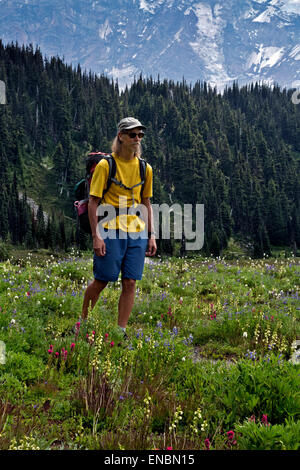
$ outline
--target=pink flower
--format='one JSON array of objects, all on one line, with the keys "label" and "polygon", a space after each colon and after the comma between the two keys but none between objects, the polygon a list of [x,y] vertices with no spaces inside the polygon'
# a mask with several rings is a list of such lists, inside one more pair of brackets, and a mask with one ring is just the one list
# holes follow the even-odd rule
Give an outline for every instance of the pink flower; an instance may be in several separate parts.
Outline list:
[{"label": "pink flower", "polygon": [[228,439],[232,440],[234,437],[234,431],[230,430],[232,431],[228,431],[227,433]]},{"label": "pink flower", "polygon": [[173,450],[173,448],[174,447],[170,446],[165,449],[167,450]]},{"label": "pink flower", "polygon": [[113,340],[110,344],[111,348],[112,347],[114,346],[114,342]]},{"label": "pink flower", "polygon": [[71,343],[70,349],[72,350],[70,351],[73,351],[75,347],[75,343]]},{"label": "pink flower", "polygon": [[30,292],[26,292],[26,296],[29,297],[30,296]]},{"label": "pink flower", "polygon": [[267,417],[267,414],[263,414],[261,421],[263,424],[268,425],[269,425]]},{"label": "pink flower", "polygon": [[95,331],[92,331],[92,335],[94,336],[95,335]]},{"label": "pink flower", "polygon": [[252,422],[255,422],[255,415],[252,415],[250,418],[251,423]]},{"label": "pink flower", "polygon": [[210,441],[207,437],[204,441],[205,446],[208,451],[210,448]]},{"label": "pink flower", "polygon": [[55,352],[55,356],[58,357],[59,357],[59,352]]},{"label": "pink flower", "polygon": [[48,353],[51,354],[53,353],[53,350],[52,349],[48,349]]},{"label": "pink flower", "polygon": [[107,337],[109,336],[107,332],[105,335],[105,338],[109,338]]}]

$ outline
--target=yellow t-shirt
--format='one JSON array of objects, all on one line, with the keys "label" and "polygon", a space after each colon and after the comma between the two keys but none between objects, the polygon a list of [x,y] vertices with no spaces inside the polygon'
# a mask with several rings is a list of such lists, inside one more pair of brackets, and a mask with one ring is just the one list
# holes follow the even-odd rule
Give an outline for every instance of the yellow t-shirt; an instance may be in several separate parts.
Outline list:
[{"label": "yellow t-shirt", "polygon": [[[127,190],[112,182],[108,191],[103,195],[103,191],[106,189],[109,170],[108,162],[103,158],[97,165],[94,171],[90,187],[90,195],[102,198],[101,204],[109,204],[113,206],[122,208],[136,206],[141,203],[141,184],[131,190]],[[116,163],[116,172],[115,179],[121,182],[129,188],[141,182],[139,160],[136,156],[130,160],[123,159],[114,153],[112,153]],[[137,215],[121,214],[115,218],[117,219],[109,220],[104,226],[104,228],[115,229],[120,229],[126,232],[139,232],[144,230],[146,224]],[[143,198],[152,197],[152,168],[148,163],[146,169],[145,182],[143,192]]]}]

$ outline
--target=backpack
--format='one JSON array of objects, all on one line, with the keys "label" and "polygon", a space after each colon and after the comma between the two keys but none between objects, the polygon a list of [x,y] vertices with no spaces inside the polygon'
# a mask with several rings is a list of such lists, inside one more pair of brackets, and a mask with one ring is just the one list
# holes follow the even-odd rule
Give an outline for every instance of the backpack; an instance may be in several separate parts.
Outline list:
[{"label": "backpack", "polygon": [[[115,178],[116,172],[116,164],[115,160],[111,154],[100,152],[93,152],[88,154],[86,161],[86,176],[75,185],[74,192],[76,199],[74,205],[77,217],[77,225],[86,233],[91,233],[91,231],[88,214],[88,207],[90,186],[93,174],[97,164],[103,159],[107,160],[109,167],[109,172],[107,182],[107,186],[103,193],[102,197],[109,189],[112,183],[116,184],[128,190],[132,190],[136,186],[141,186],[141,197],[143,191],[145,180],[147,163],[143,159],[139,159],[141,182],[130,188],[125,185],[120,181]],[[118,209],[116,207],[117,212],[118,214]]]}]

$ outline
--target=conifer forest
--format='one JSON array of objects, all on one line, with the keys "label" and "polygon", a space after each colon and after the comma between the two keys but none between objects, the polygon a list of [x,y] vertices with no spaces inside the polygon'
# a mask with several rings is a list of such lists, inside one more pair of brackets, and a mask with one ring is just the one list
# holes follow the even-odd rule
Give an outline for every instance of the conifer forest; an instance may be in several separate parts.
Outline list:
[{"label": "conifer forest", "polygon": [[[66,250],[69,246],[75,244],[84,249],[89,245],[89,237],[78,229],[74,209],[74,186],[85,174],[85,157],[91,151],[109,152],[118,122],[123,116],[135,116],[148,127],[143,143],[143,157],[153,166],[154,180],[153,203],[205,204],[205,237],[203,253],[219,256],[232,236],[251,247],[251,255],[258,258],[270,253],[274,246],[287,247],[295,253],[300,245],[300,179],[299,175],[300,153],[300,106],[291,102],[292,90],[255,83],[244,86],[235,83],[221,93],[206,82],[188,83],[184,79],[179,83],[157,77],[137,77],[131,87],[120,90],[116,81],[70,66],[60,57],[45,58],[38,48],[11,43],[5,46],[0,42],[0,79],[6,86],[6,105],[0,105],[0,238],[3,244],[8,243],[26,248],[46,248]],[[160,251],[173,254],[173,241],[158,240]],[[39,208],[34,212],[27,199],[32,198]]]}]

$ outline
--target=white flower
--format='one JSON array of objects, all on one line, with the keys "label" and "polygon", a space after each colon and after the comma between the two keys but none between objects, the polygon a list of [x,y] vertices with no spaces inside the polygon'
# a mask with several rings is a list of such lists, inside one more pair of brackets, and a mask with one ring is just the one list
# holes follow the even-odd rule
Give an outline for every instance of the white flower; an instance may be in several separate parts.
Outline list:
[{"label": "white flower", "polygon": [[12,319],[11,322],[11,324],[15,324],[16,320],[15,322],[15,319]]},{"label": "white flower", "polygon": [[247,338],[248,335],[246,331],[243,333],[243,337],[246,338]]},{"label": "white flower", "polygon": [[187,359],[184,357],[183,356],[182,361],[185,361]]}]

